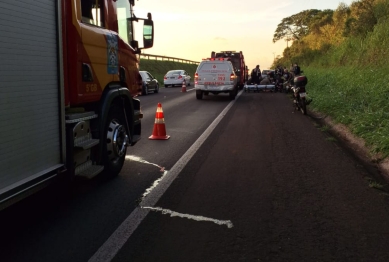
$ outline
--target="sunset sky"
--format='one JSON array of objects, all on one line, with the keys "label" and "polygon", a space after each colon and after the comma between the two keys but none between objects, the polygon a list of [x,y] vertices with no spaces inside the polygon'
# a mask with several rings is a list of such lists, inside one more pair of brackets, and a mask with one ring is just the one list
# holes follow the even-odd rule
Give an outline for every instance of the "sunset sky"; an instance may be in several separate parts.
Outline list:
[{"label": "sunset sky", "polygon": [[275,43],[272,42],[274,32],[282,19],[308,9],[330,9],[335,10],[341,2],[349,5],[354,1],[350,0],[341,1],[337,0],[277,0],[273,1],[265,0],[242,0],[238,1],[226,0],[136,0],[135,4],[135,15],[139,17],[146,17],[147,12],[151,12],[155,26],[155,36],[154,47],[143,51],[144,53],[174,57],[197,61],[210,56],[212,51],[225,51],[229,50],[242,51],[249,69],[254,68],[258,63],[262,69],[269,68],[274,58],[282,53],[288,42],[281,40]]}]

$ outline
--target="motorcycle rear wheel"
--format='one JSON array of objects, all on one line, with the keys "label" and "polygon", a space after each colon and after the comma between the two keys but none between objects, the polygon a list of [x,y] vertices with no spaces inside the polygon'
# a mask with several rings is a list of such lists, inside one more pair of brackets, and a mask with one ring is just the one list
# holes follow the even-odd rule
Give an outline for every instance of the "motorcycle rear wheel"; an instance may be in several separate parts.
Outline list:
[{"label": "motorcycle rear wheel", "polygon": [[301,99],[299,100],[300,104],[299,106],[301,111],[304,115],[307,115],[306,102],[306,100],[305,99]]}]

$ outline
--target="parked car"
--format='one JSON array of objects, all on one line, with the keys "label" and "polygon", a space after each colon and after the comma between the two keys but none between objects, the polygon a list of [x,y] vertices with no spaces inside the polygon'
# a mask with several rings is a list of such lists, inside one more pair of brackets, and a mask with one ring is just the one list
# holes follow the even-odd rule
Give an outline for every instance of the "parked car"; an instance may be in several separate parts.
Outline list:
[{"label": "parked car", "polygon": [[190,82],[191,78],[189,74],[184,70],[169,70],[164,77],[164,85],[165,87],[177,85],[182,86],[183,81],[185,81],[186,85],[189,86],[190,86]]},{"label": "parked car", "polygon": [[146,95],[150,92],[158,93],[159,91],[159,84],[157,79],[152,76],[149,72],[145,71],[141,71],[139,72],[142,78],[142,95]]}]

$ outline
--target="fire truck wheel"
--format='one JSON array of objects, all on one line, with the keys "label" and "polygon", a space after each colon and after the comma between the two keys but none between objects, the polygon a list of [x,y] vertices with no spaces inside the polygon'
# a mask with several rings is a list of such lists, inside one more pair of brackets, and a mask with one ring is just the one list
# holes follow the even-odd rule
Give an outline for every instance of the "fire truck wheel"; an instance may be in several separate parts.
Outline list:
[{"label": "fire truck wheel", "polygon": [[126,152],[129,141],[125,126],[125,119],[123,109],[117,105],[113,104],[110,109],[104,131],[106,135],[106,145],[103,152],[104,166],[104,173],[108,176],[114,176],[118,175],[123,165],[125,160]]}]

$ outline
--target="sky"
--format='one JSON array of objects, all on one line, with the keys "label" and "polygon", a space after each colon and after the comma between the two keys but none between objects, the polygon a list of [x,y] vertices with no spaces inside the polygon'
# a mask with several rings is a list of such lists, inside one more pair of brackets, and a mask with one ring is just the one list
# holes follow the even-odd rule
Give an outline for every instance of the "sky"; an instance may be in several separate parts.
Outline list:
[{"label": "sky", "polygon": [[266,69],[270,67],[275,57],[281,56],[288,43],[283,40],[273,43],[272,39],[277,26],[282,19],[308,9],[330,9],[335,10],[341,2],[350,5],[354,0],[277,0],[273,1],[265,0],[241,0],[237,1],[229,0],[135,0],[134,12],[137,17],[146,18],[149,11],[154,21],[154,44],[153,48],[142,50],[143,53],[173,57],[197,61],[210,57],[212,51],[242,51],[247,65],[250,70],[259,64],[261,69]]}]

